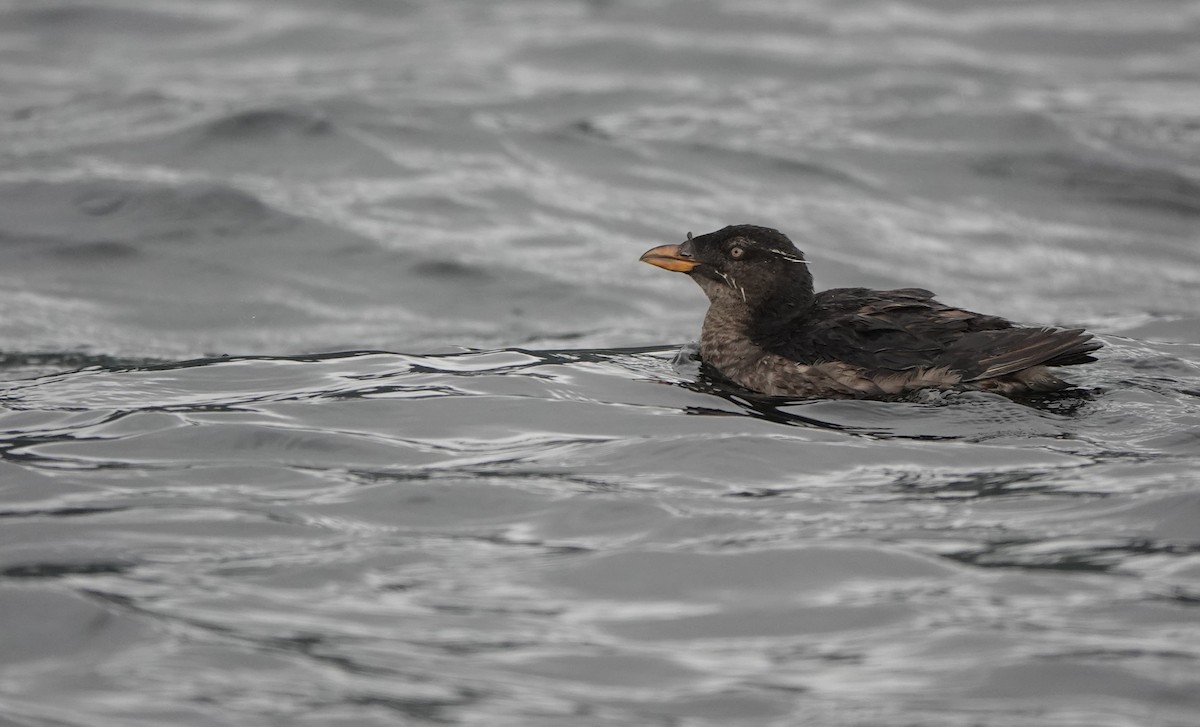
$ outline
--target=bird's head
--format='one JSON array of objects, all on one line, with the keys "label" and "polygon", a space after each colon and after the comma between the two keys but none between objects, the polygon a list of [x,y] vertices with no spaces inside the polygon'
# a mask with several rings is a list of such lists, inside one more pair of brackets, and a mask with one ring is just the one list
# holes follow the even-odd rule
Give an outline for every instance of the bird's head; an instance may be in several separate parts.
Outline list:
[{"label": "bird's head", "polygon": [[736,225],[693,238],[689,232],[687,241],[678,245],[665,245],[653,248],[642,255],[641,261],[672,271],[686,273],[700,285],[712,304],[726,306],[743,306],[758,316],[789,316],[812,304],[812,276],[803,255],[785,235],[775,229],[750,225]]}]

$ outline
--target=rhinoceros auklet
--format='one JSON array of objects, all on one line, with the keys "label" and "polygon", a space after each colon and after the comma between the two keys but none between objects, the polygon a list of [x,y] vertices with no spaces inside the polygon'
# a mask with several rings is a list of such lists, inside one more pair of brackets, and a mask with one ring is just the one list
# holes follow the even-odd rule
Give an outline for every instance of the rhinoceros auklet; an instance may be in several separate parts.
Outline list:
[{"label": "rhinoceros auklet", "polygon": [[687,273],[711,300],[701,331],[700,350],[702,360],[738,385],[765,395],[824,398],[890,398],[920,389],[987,390],[1007,395],[1055,391],[1070,386],[1047,368],[1095,361],[1090,354],[1102,345],[1083,330],[1017,326],[1003,318],[975,313],[939,303],[930,291],[916,288],[878,291],[861,288],[832,289],[815,294],[806,259],[787,237],[775,229],[749,225],[735,225],[676,244],[656,247],[643,254],[640,260],[667,270]]}]

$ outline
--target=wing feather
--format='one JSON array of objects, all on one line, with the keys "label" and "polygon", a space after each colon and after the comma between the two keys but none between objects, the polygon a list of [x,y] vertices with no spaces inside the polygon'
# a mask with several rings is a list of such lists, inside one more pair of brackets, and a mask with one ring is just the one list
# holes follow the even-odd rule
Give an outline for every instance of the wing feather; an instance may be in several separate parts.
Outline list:
[{"label": "wing feather", "polygon": [[1081,329],[1015,328],[1009,330],[972,333],[960,338],[945,354],[946,364],[964,373],[964,381],[975,381],[1003,376],[1039,365],[1066,365],[1062,362],[1082,362],[1095,359],[1087,354],[1098,349],[1101,344]]}]

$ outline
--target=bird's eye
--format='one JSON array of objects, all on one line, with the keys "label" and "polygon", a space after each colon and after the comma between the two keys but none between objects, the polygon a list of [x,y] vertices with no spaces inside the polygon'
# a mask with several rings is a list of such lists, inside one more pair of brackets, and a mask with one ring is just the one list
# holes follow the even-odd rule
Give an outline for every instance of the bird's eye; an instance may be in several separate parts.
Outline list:
[{"label": "bird's eye", "polygon": [[738,260],[744,257],[745,253],[745,249],[739,246],[735,246],[730,249],[728,254],[731,259]]}]

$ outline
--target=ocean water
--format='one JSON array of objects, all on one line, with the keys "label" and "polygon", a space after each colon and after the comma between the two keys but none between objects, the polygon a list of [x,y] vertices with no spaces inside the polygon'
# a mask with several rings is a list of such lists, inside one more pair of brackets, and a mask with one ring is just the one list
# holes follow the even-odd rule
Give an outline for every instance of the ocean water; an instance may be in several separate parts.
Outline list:
[{"label": "ocean water", "polygon": [[[1200,720],[1200,1],[1068,0],[478,1],[0,0],[0,726],[253,725],[800,725],[920,727],[1190,727]],[[636,262],[644,249],[739,221],[780,227],[808,254],[819,286],[930,287],[946,302],[1031,323],[1088,326],[1107,344],[1098,363],[1070,370],[1076,391],[1021,402],[984,394],[926,395],[902,402],[760,400],[704,378],[694,356],[705,299],[692,282]]]}]

